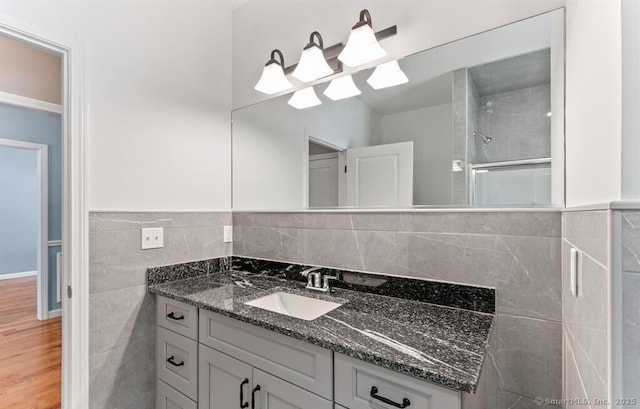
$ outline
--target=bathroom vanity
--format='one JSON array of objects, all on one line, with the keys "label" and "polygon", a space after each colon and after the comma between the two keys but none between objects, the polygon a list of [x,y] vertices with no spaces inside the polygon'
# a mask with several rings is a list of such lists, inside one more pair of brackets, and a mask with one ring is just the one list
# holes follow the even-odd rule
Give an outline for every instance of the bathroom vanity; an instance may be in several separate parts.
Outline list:
[{"label": "bathroom vanity", "polygon": [[[157,295],[157,409],[221,408],[293,408],[316,409],[349,408],[461,408],[461,393],[475,393],[493,321],[494,291],[489,289],[327,269],[326,274],[339,276],[333,292],[326,294],[305,289],[306,280],[301,273],[310,266],[234,257],[148,269],[149,291]],[[314,319],[295,318],[296,300],[308,300],[307,307],[330,302],[340,306]],[[255,301],[275,294],[289,295],[279,300],[281,312],[274,312],[256,305]]]}]

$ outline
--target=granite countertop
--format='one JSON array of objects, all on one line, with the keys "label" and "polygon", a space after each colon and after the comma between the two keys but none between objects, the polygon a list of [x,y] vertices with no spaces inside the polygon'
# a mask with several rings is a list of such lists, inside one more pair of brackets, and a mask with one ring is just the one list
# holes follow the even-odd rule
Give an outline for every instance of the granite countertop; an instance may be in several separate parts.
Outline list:
[{"label": "granite countertop", "polygon": [[[149,292],[212,311],[365,361],[455,390],[475,393],[483,361],[486,354],[493,318],[492,314],[365,292],[338,288],[329,295],[304,289],[304,282],[243,272],[227,270],[177,281],[149,285]],[[307,321],[246,305],[245,302],[280,291],[343,303],[340,307],[312,321]]]}]

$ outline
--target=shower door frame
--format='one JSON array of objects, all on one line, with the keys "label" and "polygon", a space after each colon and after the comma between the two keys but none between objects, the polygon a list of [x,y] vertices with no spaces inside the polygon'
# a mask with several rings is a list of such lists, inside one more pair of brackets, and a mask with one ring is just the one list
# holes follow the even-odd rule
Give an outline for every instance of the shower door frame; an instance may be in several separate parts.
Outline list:
[{"label": "shower door frame", "polygon": [[[470,164],[471,171],[469,183],[469,202],[471,206],[477,206],[476,201],[476,172],[479,170],[495,170],[516,169],[520,169],[542,167],[545,165],[552,166],[552,160],[550,156],[546,158],[540,158],[505,161]],[[553,202],[546,205],[552,206]]]}]

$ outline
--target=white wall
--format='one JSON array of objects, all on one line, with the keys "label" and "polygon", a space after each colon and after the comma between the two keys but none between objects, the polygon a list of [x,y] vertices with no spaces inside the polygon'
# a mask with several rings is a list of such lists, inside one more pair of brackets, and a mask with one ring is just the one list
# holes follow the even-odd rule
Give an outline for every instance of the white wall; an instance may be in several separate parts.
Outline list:
[{"label": "white wall", "polygon": [[622,174],[622,199],[627,200],[640,200],[640,173],[638,169],[638,158],[640,158],[640,119],[638,115],[640,109],[640,2],[636,0],[622,0],[622,74],[623,120],[622,127],[623,131],[622,150],[623,169]]},{"label": "white wall", "polygon": [[619,200],[621,196],[621,13],[620,0],[567,0],[566,35],[566,185],[568,207]]},{"label": "white wall", "polygon": [[231,7],[226,1],[187,0],[178,2],[162,1],[76,1],[0,0],[0,12],[29,24],[81,41],[86,49],[87,136],[89,143],[89,206],[91,210],[209,210],[230,208],[230,183],[231,33]]},{"label": "white wall", "polygon": [[233,112],[233,206],[234,210],[299,209],[306,206],[307,186],[307,168],[308,144],[307,137],[312,137],[344,149],[368,146],[379,142],[379,117],[372,112],[366,104],[356,98],[347,99],[333,103],[326,103],[327,98],[323,96],[324,104],[304,110],[295,109],[287,104],[288,96],[283,96],[262,104],[258,104]]},{"label": "white wall", "polygon": [[452,153],[452,104],[444,104],[410,111],[387,115],[381,118],[381,130],[382,144],[413,141],[414,161],[414,186],[413,190],[414,198],[413,203],[417,205],[451,205]]},{"label": "white wall", "polygon": [[235,210],[269,209],[293,209],[302,207],[304,195],[304,161],[305,153],[308,149],[308,143],[305,138],[304,123],[301,112],[286,104],[287,98],[278,98],[266,104],[259,104],[234,113],[233,176],[233,206]]}]

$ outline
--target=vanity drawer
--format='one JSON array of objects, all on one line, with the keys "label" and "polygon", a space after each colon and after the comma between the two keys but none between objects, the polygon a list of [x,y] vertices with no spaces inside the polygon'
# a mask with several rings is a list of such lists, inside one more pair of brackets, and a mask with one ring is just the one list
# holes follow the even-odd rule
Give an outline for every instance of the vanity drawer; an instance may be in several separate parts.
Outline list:
[{"label": "vanity drawer", "polygon": [[333,395],[333,353],[329,350],[297,340],[274,332],[205,310],[200,310],[200,342],[205,345],[224,353],[280,378],[326,398],[332,401]]},{"label": "vanity drawer", "polygon": [[157,324],[162,327],[166,328],[188,337],[197,341],[198,331],[198,309],[194,306],[163,297],[157,296]]},{"label": "vanity drawer", "polygon": [[158,378],[193,400],[197,400],[198,349],[197,342],[193,340],[158,326],[157,331],[157,372]]},{"label": "vanity drawer", "polygon": [[162,381],[158,380],[156,390],[156,409],[197,409],[197,404]]},{"label": "vanity drawer", "polygon": [[[411,409],[461,409],[461,399],[460,392],[454,391],[382,368],[359,360],[335,353],[335,402],[351,409],[371,409],[372,407],[388,409],[394,409],[398,407],[407,407]],[[372,393],[380,398],[371,397]],[[384,403],[385,398],[390,403]],[[390,402],[396,402],[395,406]]]}]

